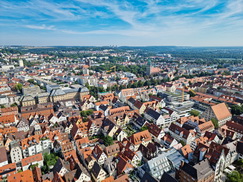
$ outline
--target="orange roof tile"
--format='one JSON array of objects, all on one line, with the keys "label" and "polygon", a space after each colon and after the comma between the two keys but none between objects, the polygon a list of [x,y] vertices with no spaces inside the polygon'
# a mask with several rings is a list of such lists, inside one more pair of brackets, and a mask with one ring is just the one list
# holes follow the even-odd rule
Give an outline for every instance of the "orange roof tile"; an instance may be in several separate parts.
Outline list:
[{"label": "orange roof tile", "polygon": [[230,112],[225,103],[221,103],[214,106],[211,106],[212,109],[215,115],[218,120],[222,120],[231,116],[232,116]]},{"label": "orange roof tile", "polygon": [[7,181],[10,182],[34,182],[34,180],[32,171],[28,170],[21,172],[8,176]]},{"label": "orange roof tile", "polygon": [[36,161],[42,161],[43,159],[42,153],[40,153],[38,154],[24,158],[21,160],[22,166],[25,166]]}]

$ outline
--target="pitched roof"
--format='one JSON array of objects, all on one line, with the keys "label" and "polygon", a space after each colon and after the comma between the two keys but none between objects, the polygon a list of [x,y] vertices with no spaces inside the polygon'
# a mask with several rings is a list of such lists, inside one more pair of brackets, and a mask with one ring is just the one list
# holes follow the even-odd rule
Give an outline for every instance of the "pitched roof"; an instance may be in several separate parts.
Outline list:
[{"label": "pitched roof", "polygon": [[243,141],[238,141],[236,149],[236,151],[242,155],[243,153]]},{"label": "pitched roof", "polygon": [[0,158],[0,163],[7,161],[8,161],[6,150],[6,148],[4,147],[0,147],[0,155],[1,153]]},{"label": "pitched roof", "polygon": [[164,172],[160,180],[160,182],[178,182],[178,181],[166,172]]},{"label": "pitched roof", "polygon": [[100,172],[102,169],[102,168],[95,160],[95,162],[91,170],[93,174],[95,177],[96,179],[98,177]]},{"label": "pitched roof", "polygon": [[222,120],[231,116],[232,116],[230,112],[225,103],[221,103],[214,106],[211,106],[212,109],[215,115],[217,120]]},{"label": "pitched roof", "polygon": [[153,118],[157,120],[160,116],[160,114],[154,110],[150,108],[147,108],[145,111],[145,113],[152,117]]},{"label": "pitched roof", "polygon": [[25,166],[34,162],[38,161],[42,161],[43,159],[42,153],[40,153],[38,154],[24,158],[21,160],[22,166]]},{"label": "pitched roof", "polygon": [[193,151],[190,146],[191,145],[186,144],[188,145],[186,145],[181,148],[181,153],[182,151],[183,156],[187,157],[189,153],[192,153]]},{"label": "pitched roof", "polygon": [[158,127],[158,126],[153,123],[146,123],[146,126],[148,126],[148,131],[153,135],[156,137],[158,137],[162,130],[162,129]]},{"label": "pitched roof", "polygon": [[32,171],[28,170],[21,172],[14,174],[13,174],[9,176],[8,175],[7,181],[10,182],[34,182],[33,174]]},{"label": "pitched roof", "polygon": [[146,131],[142,131],[134,134],[130,137],[131,144],[132,143],[135,145],[141,144],[143,140],[146,141],[150,141],[152,138],[148,130],[144,130]]},{"label": "pitched roof", "polygon": [[185,164],[181,167],[181,171],[182,170],[188,174],[192,177],[197,180],[203,179],[204,177],[209,175],[210,173],[214,173],[214,171],[211,166],[208,160],[206,159],[204,159],[204,160],[193,166],[189,165],[191,164],[183,163]]},{"label": "pitched roof", "polygon": [[117,154],[120,150],[119,144],[112,144],[114,145],[107,146],[104,150],[104,151],[108,156],[112,155]]}]

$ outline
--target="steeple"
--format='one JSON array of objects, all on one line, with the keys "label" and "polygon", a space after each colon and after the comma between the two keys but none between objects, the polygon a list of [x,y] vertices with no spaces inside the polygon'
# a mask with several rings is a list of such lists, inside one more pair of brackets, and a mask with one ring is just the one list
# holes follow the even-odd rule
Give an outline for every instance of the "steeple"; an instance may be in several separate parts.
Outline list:
[{"label": "steeple", "polygon": [[147,75],[150,75],[151,74],[152,66],[150,58],[147,63],[146,72]]}]

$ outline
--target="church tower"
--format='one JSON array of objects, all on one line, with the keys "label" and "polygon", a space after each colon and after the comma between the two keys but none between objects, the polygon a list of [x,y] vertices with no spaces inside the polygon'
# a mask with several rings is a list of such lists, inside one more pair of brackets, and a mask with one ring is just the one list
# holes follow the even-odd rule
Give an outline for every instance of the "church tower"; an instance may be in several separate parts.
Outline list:
[{"label": "church tower", "polygon": [[146,73],[147,75],[151,75],[152,70],[152,66],[151,61],[149,58],[146,69]]}]

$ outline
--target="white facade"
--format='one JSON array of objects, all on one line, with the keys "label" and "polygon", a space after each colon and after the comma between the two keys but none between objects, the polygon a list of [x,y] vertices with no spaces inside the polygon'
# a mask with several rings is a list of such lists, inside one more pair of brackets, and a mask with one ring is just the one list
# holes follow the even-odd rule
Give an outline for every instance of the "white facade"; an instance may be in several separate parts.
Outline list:
[{"label": "white facade", "polygon": [[10,150],[10,156],[12,163],[17,163],[21,161],[23,159],[22,152],[21,148],[18,146],[14,147]]},{"label": "white facade", "polygon": [[43,152],[43,150],[48,149],[52,149],[53,147],[53,142],[52,144],[51,140],[47,139],[48,140],[42,140],[38,143],[33,144],[28,147],[27,146],[24,150],[23,148],[23,154],[24,158],[34,155],[38,154],[39,153]]}]

